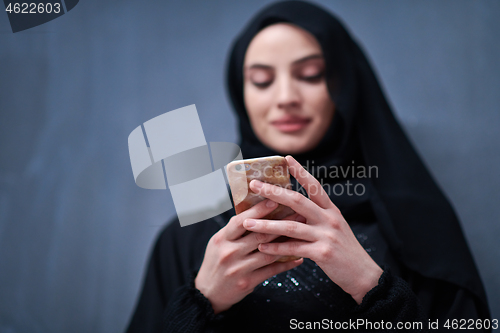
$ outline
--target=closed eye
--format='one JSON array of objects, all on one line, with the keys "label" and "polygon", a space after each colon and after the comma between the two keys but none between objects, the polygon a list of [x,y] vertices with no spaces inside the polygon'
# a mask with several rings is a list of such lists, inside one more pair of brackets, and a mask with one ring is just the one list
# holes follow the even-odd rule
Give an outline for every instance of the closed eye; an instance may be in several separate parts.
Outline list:
[{"label": "closed eye", "polygon": [[272,81],[267,81],[263,82],[252,82],[252,84],[258,88],[263,89],[269,87],[272,83]]},{"label": "closed eye", "polygon": [[314,83],[317,82],[321,81],[323,78],[325,73],[323,71],[315,75],[305,76],[300,77],[299,79],[305,81]]}]

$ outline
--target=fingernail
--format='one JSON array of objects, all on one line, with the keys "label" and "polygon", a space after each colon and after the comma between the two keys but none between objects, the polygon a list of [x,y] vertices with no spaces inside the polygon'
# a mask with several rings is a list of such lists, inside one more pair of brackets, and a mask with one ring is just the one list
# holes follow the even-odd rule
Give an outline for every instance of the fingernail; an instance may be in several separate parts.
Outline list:
[{"label": "fingernail", "polygon": [[256,224],[256,222],[254,220],[248,219],[246,220],[245,221],[245,227],[250,228],[254,227]]},{"label": "fingernail", "polygon": [[260,181],[254,180],[252,181],[253,187],[257,188],[261,188],[263,185]]},{"label": "fingernail", "polygon": [[268,244],[260,244],[260,248],[263,250],[267,249],[268,248]]},{"label": "fingernail", "polygon": [[277,203],[271,200],[269,200],[266,202],[266,206],[269,208],[272,208],[277,206]]}]

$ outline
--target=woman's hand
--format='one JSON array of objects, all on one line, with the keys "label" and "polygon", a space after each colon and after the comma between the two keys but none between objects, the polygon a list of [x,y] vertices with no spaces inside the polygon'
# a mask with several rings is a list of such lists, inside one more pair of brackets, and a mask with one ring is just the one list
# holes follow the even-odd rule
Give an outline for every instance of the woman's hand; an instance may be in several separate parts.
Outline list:
[{"label": "woman's hand", "polygon": [[[226,310],[252,292],[259,283],[275,275],[300,265],[304,261],[301,259],[285,263],[275,262],[280,256],[256,251],[259,244],[270,242],[279,236],[252,232],[244,235],[247,231],[243,226],[243,222],[247,219],[256,219],[264,217],[277,207],[277,203],[270,200],[265,200],[240,214],[233,216],[225,227],[212,236],[207,245],[203,262],[195,280],[195,286],[212,304],[215,314]],[[299,214],[293,214],[286,219],[293,220],[297,218]]]},{"label": "woman's hand", "polygon": [[367,292],[377,285],[383,271],[369,255],[357,240],[349,226],[338,209],[332,202],[318,181],[310,174],[291,156],[286,156],[290,172],[307,191],[311,200],[299,193],[254,180],[250,184],[252,191],[262,196],[289,207],[305,218],[306,223],[297,222],[300,216],[295,221],[285,220],[263,220],[247,218],[244,223],[244,227],[248,230],[263,234],[283,235],[293,238],[282,243],[276,243],[262,242],[258,248],[261,253],[271,255],[289,255],[310,258],[338,285],[346,292],[350,294],[359,305]]}]

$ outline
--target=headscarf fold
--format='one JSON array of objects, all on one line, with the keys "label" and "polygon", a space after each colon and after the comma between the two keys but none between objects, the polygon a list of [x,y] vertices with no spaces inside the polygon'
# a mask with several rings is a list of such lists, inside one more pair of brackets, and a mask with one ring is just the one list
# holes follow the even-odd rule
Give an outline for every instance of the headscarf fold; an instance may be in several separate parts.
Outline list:
[{"label": "headscarf fold", "polygon": [[[312,160],[319,166],[332,167],[363,166],[377,166],[379,177],[352,181],[361,182],[367,187],[366,195],[332,197],[332,201],[338,205],[346,219],[369,210],[374,216],[393,254],[409,268],[425,276],[450,282],[472,292],[482,303],[482,316],[489,317],[486,295],[477,270],[454,210],[435,182],[395,118],[372,69],[363,52],[338,19],[325,10],[313,4],[300,1],[286,1],[273,4],[260,11],[249,23],[235,41],[229,58],[227,70],[227,87],[230,98],[239,120],[240,144],[244,158],[251,158],[278,154],[262,144],[253,131],[245,107],[243,93],[243,68],[245,53],[251,41],[258,32],[269,25],[282,22],[293,24],[311,33],[318,41],[322,49],[326,66],[325,78],[328,89],[335,106],[335,114],[331,125],[318,146],[308,152],[293,156],[303,165]],[[346,182],[347,178],[333,179],[327,178],[320,181],[332,184]]]}]

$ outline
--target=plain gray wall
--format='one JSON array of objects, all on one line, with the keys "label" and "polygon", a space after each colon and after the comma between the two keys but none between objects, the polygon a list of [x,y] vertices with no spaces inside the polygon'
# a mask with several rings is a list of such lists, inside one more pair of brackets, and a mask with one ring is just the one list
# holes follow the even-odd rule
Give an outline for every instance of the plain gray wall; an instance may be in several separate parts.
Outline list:
[{"label": "plain gray wall", "polygon": [[[134,307],[148,253],[157,232],[175,214],[169,191],[144,190],[135,185],[128,155],[127,136],[136,126],[164,112],[196,103],[207,140],[237,142],[235,123],[224,91],[223,74],[226,55],[231,41],[244,24],[266,1],[112,1],[82,0],[70,13],[44,25],[16,34],[11,33],[6,14],[0,14],[0,332],[122,332]],[[500,297],[499,205],[500,123],[500,42],[500,2],[496,1],[319,1],[343,19],[370,56],[398,117],[457,211],[486,287],[494,318],[500,318],[500,306],[496,300]]]}]

